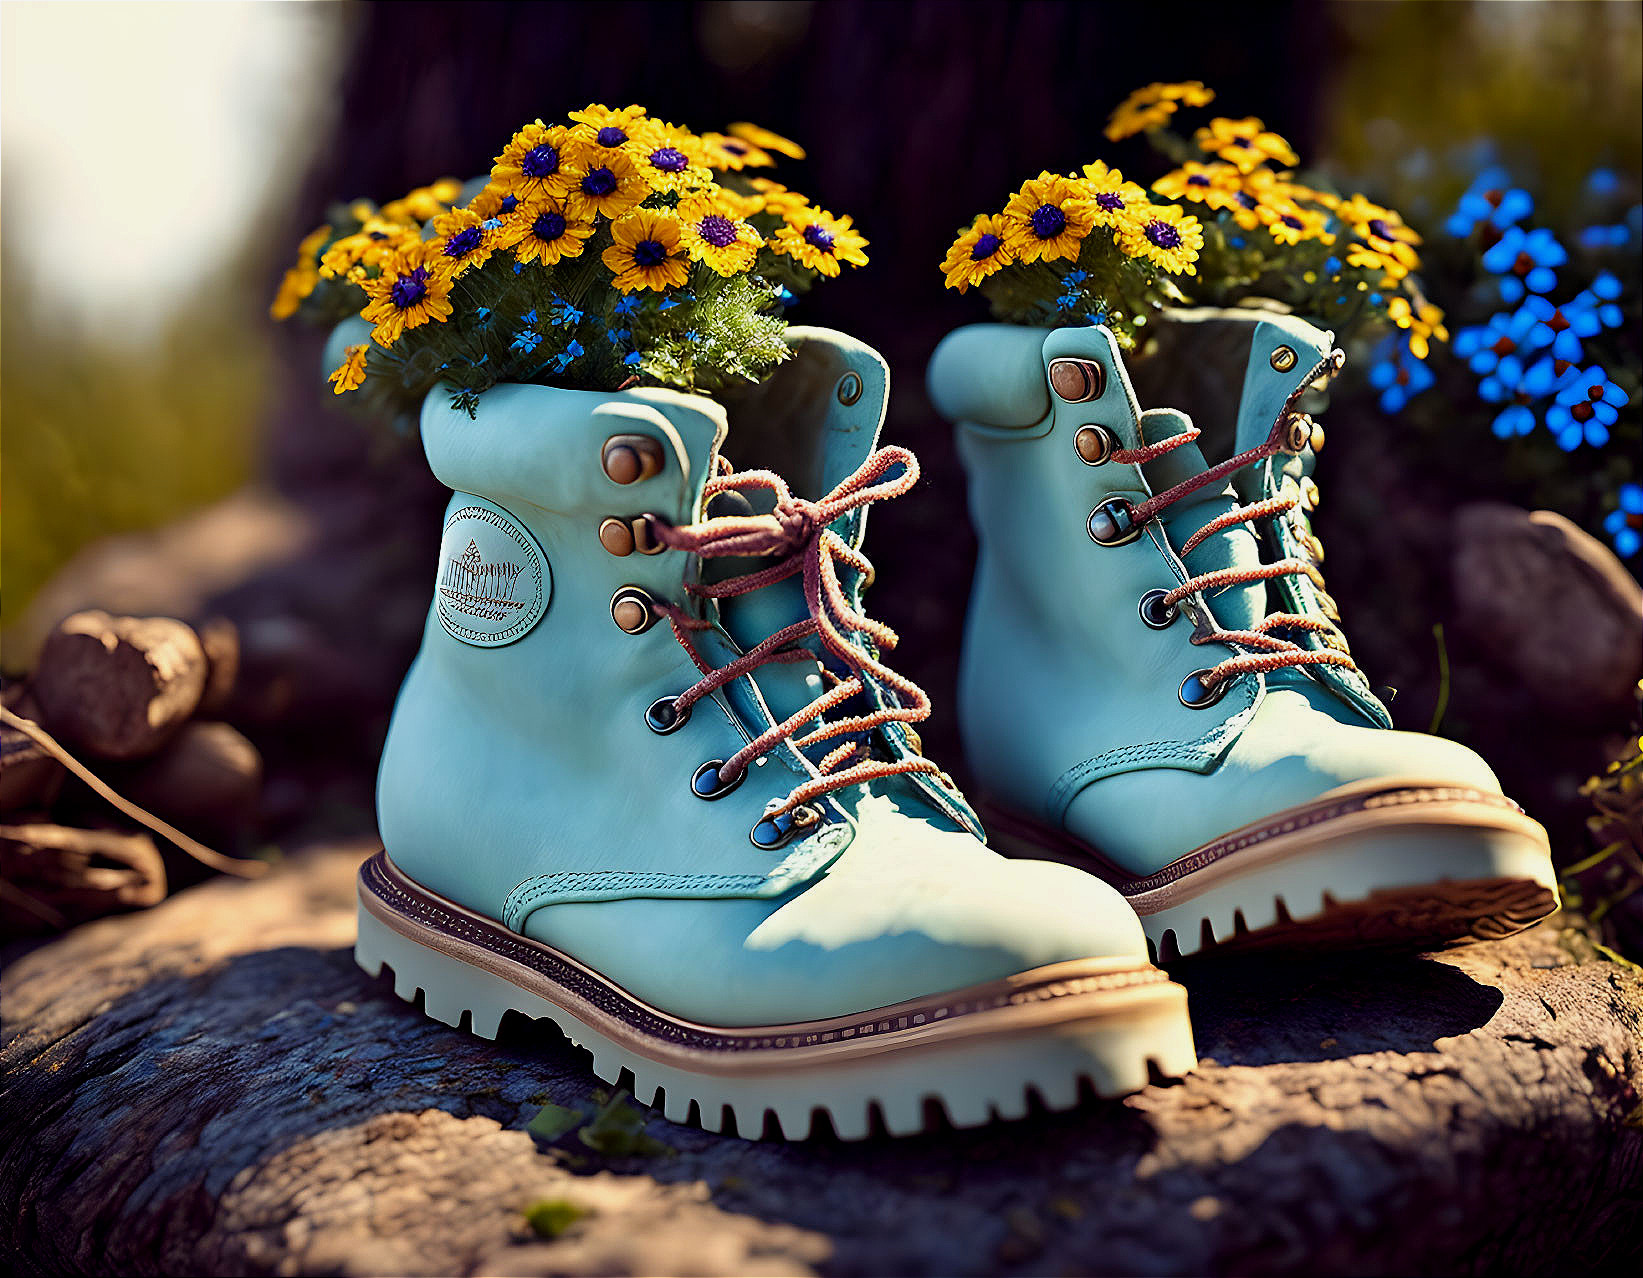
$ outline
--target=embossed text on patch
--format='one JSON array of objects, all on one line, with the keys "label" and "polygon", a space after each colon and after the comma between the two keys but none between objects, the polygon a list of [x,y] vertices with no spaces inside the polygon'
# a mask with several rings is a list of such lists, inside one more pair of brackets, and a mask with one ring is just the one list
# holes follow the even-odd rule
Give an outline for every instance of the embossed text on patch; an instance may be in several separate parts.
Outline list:
[{"label": "embossed text on patch", "polygon": [[551,591],[551,576],[545,556],[528,530],[502,508],[477,498],[450,514],[442,540],[435,598],[436,610],[443,628],[456,639],[480,647],[501,647],[522,638],[544,616]]}]

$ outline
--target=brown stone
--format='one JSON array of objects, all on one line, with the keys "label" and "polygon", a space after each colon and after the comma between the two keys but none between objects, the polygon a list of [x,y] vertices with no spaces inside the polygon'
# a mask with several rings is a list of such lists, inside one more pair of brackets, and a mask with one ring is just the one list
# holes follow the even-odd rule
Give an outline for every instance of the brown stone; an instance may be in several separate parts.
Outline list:
[{"label": "brown stone", "polygon": [[186,725],[159,754],[119,776],[110,775],[109,781],[128,799],[189,833],[201,837],[230,837],[241,832],[256,815],[262,782],[262,760],[254,744],[227,723],[194,721]]},{"label": "brown stone", "polygon": [[118,910],[154,905],[166,895],[166,874],[161,856],[149,836],[106,830],[78,829],[42,822],[0,825],[0,930],[15,936],[49,932]]},{"label": "brown stone", "polygon": [[1476,503],[1458,510],[1453,525],[1452,586],[1458,621],[1494,665],[1512,677],[1549,711],[1572,721],[1624,719],[1632,704],[1633,690],[1643,672],[1643,590],[1605,546],[1561,516],[1547,511],[1530,512],[1501,503]]}]

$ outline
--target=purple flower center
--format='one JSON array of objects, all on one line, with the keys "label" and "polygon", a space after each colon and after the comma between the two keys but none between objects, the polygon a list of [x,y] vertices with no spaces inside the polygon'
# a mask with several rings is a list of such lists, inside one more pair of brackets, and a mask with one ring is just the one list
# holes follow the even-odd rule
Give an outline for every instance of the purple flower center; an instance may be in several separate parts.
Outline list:
[{"label": "purple flower center", "polygon": [[622,128],[615,126],[605,126],[597,131],[596,140],[600,146],[608,148],[618,147],[628,140],[628,135]]},{"label": "purple flower center", "polygon": [[545,178],[556,173],[560,166],[560,157],[558,149],[552,145],[544,143],[527,152],[521,162],[521,171],[527,177],[535,179]]},{"label": "purple flower center", "polygon": [[1292,215],[1282,215],[1280,220],[1286,225],[1296,230],[1303,229],[1304,225],[1302,220]]},{"label": "purple flower center", "polygon": [[1393,241],[1396,237],[1385,220],[1378,218],[1373,218],[1367,224],[1368,229],[1372,236]]},{"label": "purple flower center", "polygon": [[722,143],[723,148],[731,153],[739,156],[747,154],[748,148],[744,143],[729,138]]},{"label": "purple flower center", "polygon": [[1002,243],[1001,237],[988,233],[980,236],[973,247],[970,256],[972,261],[984,261],[996,254]]},{"label": "purple flower center", "polygon": [[1061,234],[1066,228],[1066,219],[1062,209],[1053,205],[1043,205],[1033,211],[1029,220],[1035,235],[1041,239],[1051,239]]},{"label": "purple flower center", "polygon": [[413,271],[396,279],[390,290],[390,299],[395,306],[402,310],[411,308],[421,301],[427,294],[426,282],[428,273],[425,267],[418,267]]},{"label": "purple flower center", "polygon": [[711,214],[698,221],[697,230],[701,238],[715,247],[724,248],[736,242],[738,235],[736,228],[730,219],[720,214]]},{"label": "purple flower center", "polygon": [[658,266],[667,259],[667,251],[664,245],[652,238],[638,242],[633,249],[633,258],[636,265],[647,268]]},{"label": "purple flower center", "polygon": [[1175,249],[1181,245],[1182,237],[1179,231],[1172,225],[1161,220],[1152,220],[1145,227],[1145,235],[1147,239],[1160,248],[1167,250]]},{"label": "purple flower center", "polygon": [[1239,204],[1246,209],[1255,209],[1258,205],[1258,201],[1246,192],[1237,192],[1234,197]]},{"label": "purple flower center", "polygon": [[1207,187],[1211,185],[1210,179],[1201,174],[1195,174],[1187,178],[1187,184],[1196,186]]},{"label": "purple flower center", "polygon": [[590,169],[582,179],[581,188],[584,192],[597,198],[611,194],[618,187],[618,179],[609,167],[600,166]]},{"label": "purple flower center", "polygon": [[558,212],[549,212],[538,216],[532,227],[532,235],[537,239],[544,242],[552,242],[564,235],[566,228],[566,219]]},{"label": "purple flower center", "polygon": [[688,158],[674,147],[662,147],[650,152],[649,161],[653,167],[665,172],[674,173],[680,172],[688,167]]},{"label": "purple flower center", "polygon": [[803,238],[814,247],[823,252],[831,252],[834,245],[834,236],[821,225],[812,223],[803,230]]},{"label": "purple flower center", "polygon": [[483,233],[480,227],[475,226],[466,228],[449,239],[443,251],[445,256],[453,258],[461,258],[473,253],[482,245]]},{"label": "purple flower center", "polygon": [[517,206],[518,200],[515,195],[509,194],[504,197],[500,203],[499,210],[502,214],[511,214]]},{"label": "purple flower center", "polygon": [[1109,212],[1121,210],[1125,207],[1125,202],[1122,196],[1114,192],[1100,192],[1095,197],[1095,202],[1101,207]]}]

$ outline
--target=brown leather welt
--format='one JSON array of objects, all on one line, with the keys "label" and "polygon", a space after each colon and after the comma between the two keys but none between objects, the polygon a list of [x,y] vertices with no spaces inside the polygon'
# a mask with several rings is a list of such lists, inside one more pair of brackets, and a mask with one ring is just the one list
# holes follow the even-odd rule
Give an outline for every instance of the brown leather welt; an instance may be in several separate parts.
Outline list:
[{"label": "brown leather welt", "polygon": [[717,1028],[674,1018],[644,1003],[562,953],[425,891],[401,873],[383,850],[370,858],[360,872],[361,900],[382,923],[416,940],[415,930],[436,934],[426,941],[458,961],[473,961],[462,952],[475,947],[505,964],[522,966],[540,979],[629,1027],[633,1032],[660,1045],[710,1053],[785,1051],[854,1043],[922,1030],[971,1016],[1105,994],[1169,985],[1168,975],[1153,966],[1121,966],[1108,960],[1081,960],[1051,965],[1010,979],[838,1018],[772,1026]]}]

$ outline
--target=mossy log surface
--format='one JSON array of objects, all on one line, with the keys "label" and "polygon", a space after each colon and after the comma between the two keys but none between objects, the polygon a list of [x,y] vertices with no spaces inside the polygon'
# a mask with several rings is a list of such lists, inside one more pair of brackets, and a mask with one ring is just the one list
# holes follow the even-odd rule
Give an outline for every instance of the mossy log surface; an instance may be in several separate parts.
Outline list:
[{"label": "mossy log surface", "polygon": [[24,1273],[536,1274],[1427,1273],[1620,1272],[1643,1252],[1643,983],[1553,924],[1440,957],[1222,961],[1186,971],[1204,1063],[1191,1078],[1067,1114],[904,1140],[782,1145],[715,1136],[649,1116],[645,1133],[668,1148],[641,1156],[601,1154],[572,1135],[541,1146],[524,1129],[544,1103],[586,1107],[598,1087],[579,1052],[545,1026],[517,1025],[492,1045],[429,1020],[352,964],[353,875],[368,846],[311,849],[260,882],[208,882],[147,911],[90,923],[14,961],[4,974],[0,1265]]}]

